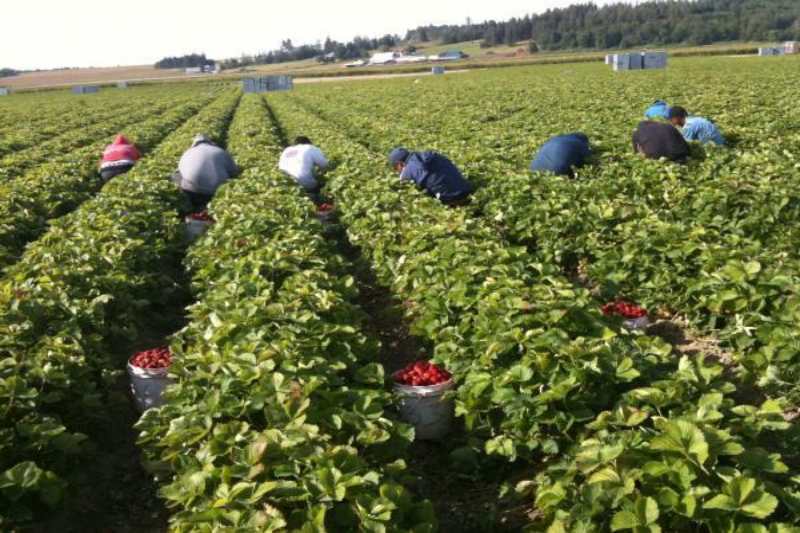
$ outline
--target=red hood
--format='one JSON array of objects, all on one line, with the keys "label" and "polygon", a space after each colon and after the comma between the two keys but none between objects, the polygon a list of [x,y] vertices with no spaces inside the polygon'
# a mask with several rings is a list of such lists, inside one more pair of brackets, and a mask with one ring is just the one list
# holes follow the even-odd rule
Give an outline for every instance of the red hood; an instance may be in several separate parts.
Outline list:
[{"label": "red hood", "polygon": [[116,145],[130,145],[132,144],[124,135],[120,134],[114,139],[113,144]]}]

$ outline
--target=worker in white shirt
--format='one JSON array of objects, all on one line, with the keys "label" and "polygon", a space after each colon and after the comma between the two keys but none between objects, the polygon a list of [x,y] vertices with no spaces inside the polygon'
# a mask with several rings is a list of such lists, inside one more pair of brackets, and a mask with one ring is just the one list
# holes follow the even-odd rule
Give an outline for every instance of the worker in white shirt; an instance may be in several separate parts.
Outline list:
[{"label": "worker in white shirt", "polygon": [[298,183],[308,194],[311,199],[317,203],[321,203],[320,191],[322,186],[316,177],[317,169],[324,170],[328,167],[329,163],[322,151],[317,147],[305,136],[298,136],[293,145],[285,149],[281,156],[279,164],[280,170],[294,178]]}]

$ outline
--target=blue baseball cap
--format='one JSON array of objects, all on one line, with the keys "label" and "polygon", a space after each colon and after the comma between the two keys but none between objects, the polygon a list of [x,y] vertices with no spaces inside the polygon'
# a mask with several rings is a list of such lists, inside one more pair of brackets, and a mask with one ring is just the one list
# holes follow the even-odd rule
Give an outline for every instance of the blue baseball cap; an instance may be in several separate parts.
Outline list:
[{"label": "blue baseball cap", "polygon": [[401,148],[396,148],[390,153],[389,157],[390,165],[394,166],[400,163],[404,163],[409,157],[410,153],[407,149],[400,147]]}]

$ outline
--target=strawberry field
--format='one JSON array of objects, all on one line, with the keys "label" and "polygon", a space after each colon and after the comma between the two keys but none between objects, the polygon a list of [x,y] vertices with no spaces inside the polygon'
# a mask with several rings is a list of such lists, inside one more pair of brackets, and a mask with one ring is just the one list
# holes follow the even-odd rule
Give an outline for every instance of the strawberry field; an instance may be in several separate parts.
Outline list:
[{"label": "strawberry field", "polygon": [[[675,60],[666,71],[614,73],[601,64],[555,65],[442,76],[297,86],[291,93],[243,96],[232,84],[142,87],[79,97],[60,93],[13,95],[0,104],[0,530],[89,531],[628,531],[790,532],[800,530],[800,342],[796,341],[800,316],[800,159],[799,60],[790,57]],[[732,143],[726,148],[694,146],[688,166],[643,160],[633,153],[630,137],[645,108],[658,97],[714,119]],[[201,219],[214,224],[193,244],[183,237],[188,205],[168,179],[196,132],[225,145],[244,172],[220,190]],[[442,151],[478,189],[471,205],[450,209],[396,178],[385,157],[396,145]],[[422,442],[401,418],[392,385],[435,385],[452,377],[456,421],[443,441]],[[282,148],[297,135],[308,135],[332,160],[323,192],[336,209],[334,223],[320,222],[314,204],[276,167]],[[586,132],[596,155],[574,181],[526,172],[536,148],[553,135],[573,131]],[[142,366],[168,369],[174,381],[159,408],[135,415],[126,389],[125,364],[140,349]],[[133,171],[104,185],[95,172],[97,156],[116,131],[125,131],[145,154]],[[649,310],[650,327],[630,326]]]}]

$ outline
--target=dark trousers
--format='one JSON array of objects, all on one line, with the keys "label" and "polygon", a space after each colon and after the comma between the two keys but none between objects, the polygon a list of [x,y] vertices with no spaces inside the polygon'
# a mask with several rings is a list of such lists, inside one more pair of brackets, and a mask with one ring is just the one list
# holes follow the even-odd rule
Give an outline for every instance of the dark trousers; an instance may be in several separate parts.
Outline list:
[{"label": "dark trousers", "polygon": [[468,205],[471,203],[471,198],[470,194],[466,194],[452,199],[446,200],[442,200],[442,203],[448,207],[460,207]]},{"label": "dark trousers", "polygon": [[100,175],[104,182],[108,181],[115,177],[126,173],[132,169],[134,165],[120,165],[118,166],[110,167],[100,170]]},{"label": "dark trousers", "polygon": [[213,195],[209,195],[193,192],[194,191],[183,190],[183,192],[186,196],[191,204],[193,213],[200,212],[206,209],[213,197]]},{"label": "dark trousers", "polygon": [[321,194],[322,185],[320,185],[313,189],[308,189],[301,186],[301,190],[307,195],[309,199],[317,205],[323,204],[324,200]]}]

